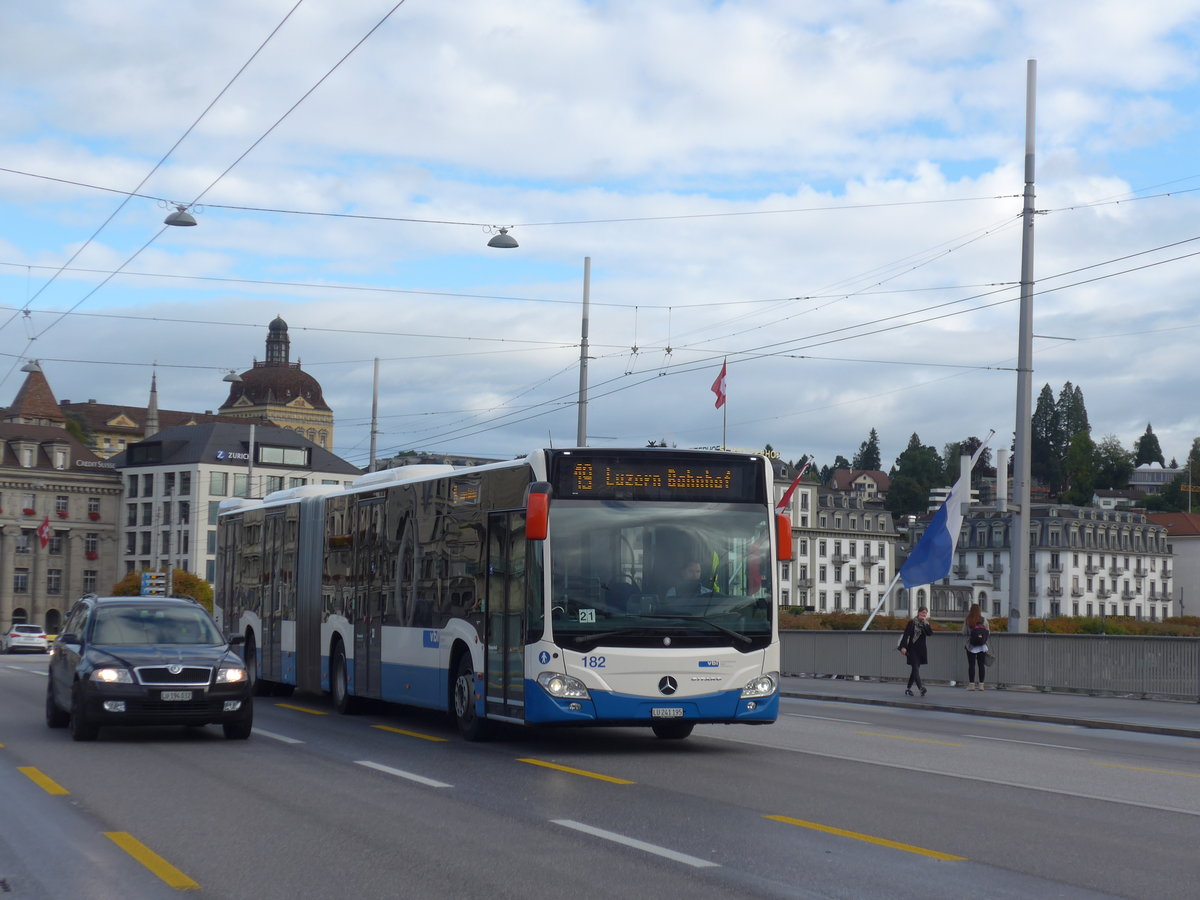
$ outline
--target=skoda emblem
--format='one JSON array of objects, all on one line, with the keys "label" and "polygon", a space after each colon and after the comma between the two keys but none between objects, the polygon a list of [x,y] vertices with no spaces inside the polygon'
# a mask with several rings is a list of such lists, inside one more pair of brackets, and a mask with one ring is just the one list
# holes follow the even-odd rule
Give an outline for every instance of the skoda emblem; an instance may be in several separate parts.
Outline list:
[{"label": "skoda emblem", "polygon": [[658,687],[661,693],[665,695],[673,695],[678,690],[678,684],[675,678],[671,676],[665,676],[658,682]]},{"label": "skoda emblem", "polygon": [[170,664],[167,668],[170,673],[174,675],[179,675],[183,671],[183,667],[178,664]]}]

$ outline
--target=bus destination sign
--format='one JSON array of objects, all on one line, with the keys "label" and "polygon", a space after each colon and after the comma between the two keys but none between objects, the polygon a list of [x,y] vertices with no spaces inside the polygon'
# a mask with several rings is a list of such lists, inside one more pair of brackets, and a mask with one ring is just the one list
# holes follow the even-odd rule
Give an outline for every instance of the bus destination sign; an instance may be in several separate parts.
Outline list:
[{"label": "bus destination sign", "polygon": [[634,500],[689,500],[727,502],[746,502],[756,499],[756,486],[762,466],[746,459],[721,460],[709,465],[707,461],[649,454],[647,458],[597,456],[589,458],[558,457],[552,481],[554,496],[566,499]]}]

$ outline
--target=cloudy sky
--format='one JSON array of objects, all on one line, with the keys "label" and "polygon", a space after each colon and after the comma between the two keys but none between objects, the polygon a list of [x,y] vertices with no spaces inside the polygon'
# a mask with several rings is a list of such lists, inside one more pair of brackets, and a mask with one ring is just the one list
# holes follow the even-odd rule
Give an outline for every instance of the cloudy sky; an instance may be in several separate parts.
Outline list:
[{"label": "cloudy sky", "polygon": [[[1195,360],[1200,332],[1200,0],[804,0],[521,0],[175,0],[56,0],[0,5],[0,401],[12,402],[27,358],[39,359],[58,398],[144,405],[154,372],[162,408],[215,411],[227,393],[221,376],[262,358],[267,324],[277,313],[289,322],[293,357],[320,381],[336,417],[336,453],[361,466],[368,461],[374,359],[380,360],[379,455],[407,448],[505,457],[577,439],[584,258],[591,259],[587,426],[591,445],[774,446],[786,458],[852,456],[874,427],[888,468],[914,432],[934,447],[996,429],[996,446],[1009,444],[1015,416],[1027,60],[1037,60],[1034,389],[1081,386],[1096,440],[1113,433],[1129,448],[1151,423],[1166,456],[1183,458],[1200,429]],[[192,204],[198,228],[163,227],[172,203]],[[728,360],[728,408],[716,410],[710,386]],[[510,227],[519,249],[485,246],[499,226]]]}]

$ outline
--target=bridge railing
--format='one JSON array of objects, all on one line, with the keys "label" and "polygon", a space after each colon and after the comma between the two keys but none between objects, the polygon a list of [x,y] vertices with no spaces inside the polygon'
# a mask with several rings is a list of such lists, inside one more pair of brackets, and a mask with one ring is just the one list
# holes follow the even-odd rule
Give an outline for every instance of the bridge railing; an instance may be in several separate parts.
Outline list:
[{"label": "bridge railing", "polygon": [[[988,683],[1048,690],[1200,701],[1200,637],[1165,637],[994,633],[988,642],[996,663],[986,671]],[[900,632],[856,631],[785,631],[781,633],[781,667],[784,674],[851,677],[857,676],[880,680],[906,680],[909,671],[904,657],[896,648]],[[922,668],[922,677],[927,681],[947,683],[967,680],[967,661],[962,634],[936,631],[928,640],[929,664]]]}]

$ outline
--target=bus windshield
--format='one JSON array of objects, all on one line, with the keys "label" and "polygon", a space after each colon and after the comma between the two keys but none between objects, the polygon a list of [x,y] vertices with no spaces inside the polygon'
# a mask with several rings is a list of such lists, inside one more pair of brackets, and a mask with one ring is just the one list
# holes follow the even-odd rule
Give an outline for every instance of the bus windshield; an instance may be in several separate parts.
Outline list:
[{"label": "bus windshield", "polygon": [[766,646],[772,637],[771,579],[773,570],[766,508],[747,504],[555,500],[551,507],[549,556],[551,563],[549,606],[550,637],[566,648],[586,652],[599,645],[642,647],[732,647],[746,652]]}]

